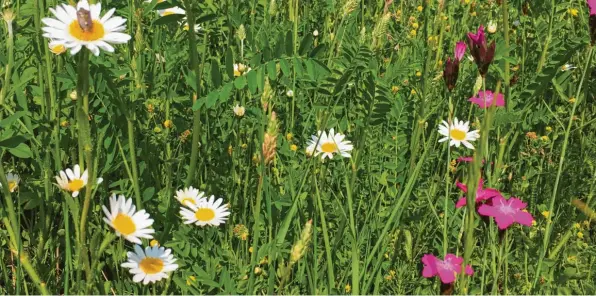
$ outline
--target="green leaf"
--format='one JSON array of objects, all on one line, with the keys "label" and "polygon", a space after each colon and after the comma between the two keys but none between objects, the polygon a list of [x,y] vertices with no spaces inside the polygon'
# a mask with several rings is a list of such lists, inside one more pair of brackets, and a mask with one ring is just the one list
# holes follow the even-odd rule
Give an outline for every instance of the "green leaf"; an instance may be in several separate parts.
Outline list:
[{"label": "green leaf", "polygon": [[0,147],[9,149],[16,148],[23,143],[29,139],[29,137],[22,135],[16,135],[18,136],[11,137],[7,139],[0,141]]},{"label": "green leaf", "polygon": [[13,155],[18,158],[32,158],[33,154],[29,146],[23,143],[22,143],[17,146],[18,147],[13,148],[9,148],[8,151]]},{"label": "green leaf", "polygon": [[175,23],[177,24],[180,21],[184,19],[185,15],[179,14],[171,14],[173,15],[169,15],[161,17],[153,22],[153,25],[163,25]]},{"label": "green leaf", "polygon": [[299,50],[299,55],[303,55],[306,54],[307,50],[311,47],[313,42],[313,38],[312,34],[308,33],[303,39],[300,45]]},{"label": "green leaf", "polygon": [[219,69],[219,64],[216,59],[212,59],[211,62],[211,77],[214,87],[218,87],[221,86],[222,80],[221,73]]}]

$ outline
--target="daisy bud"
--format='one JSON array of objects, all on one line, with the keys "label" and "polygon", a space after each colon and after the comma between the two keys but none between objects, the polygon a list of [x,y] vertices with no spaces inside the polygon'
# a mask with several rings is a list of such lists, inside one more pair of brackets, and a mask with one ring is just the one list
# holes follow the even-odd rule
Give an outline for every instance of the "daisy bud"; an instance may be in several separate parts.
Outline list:
[{"label": "daisy bud", "polygon": [[238,117],[243,117],[245,113],[245,109],[244,107],[237,104],[233,109],[234,114]]},{"label": "daisy bud", "polygon": [[293,97],[294,95],[293,91],[292,90],[288,90],[286,93],[287,96],[289,97]]},{"label": "daisy bud", "polygon": [[496,33],[497,29],[497,24],[493,21],[491,21],[488,23],[487,30],[490,34],[492,34]]},{"label": "daisy bud", "polygon": [[313,32],[313,36],[316,37],[318,37],[319,33],[319,31],[315,29]]},{"label": "daisy bud", "polygon": [[457,82],[459,70],[459,61],[456,59],[452,60],[448,56],[445,66],[443,74],[443,78],[444,78],[447,88],[450,92],[454,89]]},{"label": "daisy bud", "polygon": [[69,94],[69,97],[72,99],[70,100],[76,101],[78,97],[77,92],[78,91],[74,90]]}]

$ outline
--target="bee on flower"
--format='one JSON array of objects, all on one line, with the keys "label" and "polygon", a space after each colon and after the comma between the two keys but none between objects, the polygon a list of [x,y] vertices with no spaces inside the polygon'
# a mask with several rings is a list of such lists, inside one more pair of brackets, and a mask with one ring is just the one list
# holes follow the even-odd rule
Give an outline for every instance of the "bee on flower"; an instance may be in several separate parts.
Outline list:
[{"label": "bee on flower", "polygon": [[42,28],[44,32],[43,36],[50,39],[55,42],[61,42],[64,46],[70,50],[71,55],[78,53],[84,46],[96,56],[100,55],[100,49],[109,52],[114,52],[114,48],[111,44],[123,44],[128,42],[132,37],[125,33],[127,20],[125,18],[114,16],[115,8],[110,9],[107,13],[100,17],[101,9],[101,3],[93,4],[89,4],[87,0],[81,0],[75,6],[63,4],[49,10],[56,18],[43,18],[42,21],[46,26]]}]

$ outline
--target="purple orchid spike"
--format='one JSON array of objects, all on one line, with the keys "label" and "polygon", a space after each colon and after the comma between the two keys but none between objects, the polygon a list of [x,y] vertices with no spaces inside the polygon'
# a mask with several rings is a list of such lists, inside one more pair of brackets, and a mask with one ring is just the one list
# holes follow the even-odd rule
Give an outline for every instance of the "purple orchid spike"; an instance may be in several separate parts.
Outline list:
[{"label": "purple orchid spike", "polygon": [[445,64],[445,68],[443,74],[444,79],[447,87],[450,92],[454,89],[457,82],[459,71],[459,61],[456,59],[451,60],[451,57],[448,57],[446,62]]},{"label": "purple orchid spike", "polygon": [[461,41],[459,42],[457,42],[455,49],[455,57],[460,63],[463,58],[467,48],[465,42]]},{"label": "purple orchid spike", "polygon": [[467,36],[468,38],[468,46],[470,47],[470,51],[478,67],[480,74],[484,77],[488,71],[488,68],[492,61],[494,57],[495,53],[496,45],[494,41],[488,46],[483,26],[480,26],[476,34],[469,32]]}]

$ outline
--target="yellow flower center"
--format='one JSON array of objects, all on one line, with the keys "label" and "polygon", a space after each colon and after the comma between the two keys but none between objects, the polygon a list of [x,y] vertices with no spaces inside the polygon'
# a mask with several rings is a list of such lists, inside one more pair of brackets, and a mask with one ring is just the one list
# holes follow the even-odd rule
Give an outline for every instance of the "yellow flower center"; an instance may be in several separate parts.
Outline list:
[{"label": "yellow flower center", "polygon": [[96,20],[92,21],[93,25],[91,26],[90,30],[84,30],[79,23],[78,20],[74,20],[69,27],[69,33],[76,39],[83,41],[96,41],[104,38],[105,34],[104,26],[100,21]]},{"label": "yellow flower center", "polygon": [[65,46],[63,44],[59,44],[51,47],[50,50],[51,52],[57,55],[64,53],[66,50]]},{"label": "yellow flower center", "polygon": [[322,151],[326,153],[332,153],[337,151],[337,145],[333,142],[325,142],[327,143],[323,143],[321,146]]},{"label": "yellow flower center", "polygon": [[185,26],[184,24],[183,30],[188,31],[190,28],[188,24],[186,24]]},{"label": "yellow flower center", "polygon": [[207,208],[199,208],[195,213],[195,218],[200,221],[205,222],[211,221],[215,216],[215,213],[213,209]]},{"label": "yellow flower center", "polygon": [[80,190],[83,186],[84,188],[84,181],[80,179],[74,179],[69,182],[66,189],[71,192],[75,192]]},{"label": "yellow flower center", "polygon": [[173,15],[174,13],[175,12],[171,11],[168,10],[164,12],[163,15],[164,16]]},{"label": "yellow flower center", "polygon": [[112,222],[113,225],[115,229],[119,232],[124,235],[129,235],[135,232],[136,230],[136,226],[134,222],[131,217],[125,214],[119,213],[116,217]]},{"label": "yellow flower center", "polygon": [[181,202],[184,205],[186,205],[186,202],[190,202],[189,203],[194,205],[196,204],[194,199],[189,197],[186,197],[182,199]]},{"label": "yellow flower center", "polygon": [[162,271],[164,267],[164,263],[162,259],[151,257],[144,257],[139,264],[139,268],[146,274],[150,275],[158,273]]},{"label": "yellow flower center", "polygon": [[455,129],[453,129],[450,131],[450,135],[453,140],[461,141],[465,140],[466,136],[466,133],[463,131]]},{"label": "yellow flower center", "polygon": [[10,192],[14,192],[14,191],[18,185],[17,182],[13,181],[9,181],[8,183],[8,187]]}]

